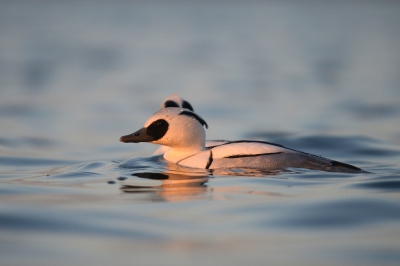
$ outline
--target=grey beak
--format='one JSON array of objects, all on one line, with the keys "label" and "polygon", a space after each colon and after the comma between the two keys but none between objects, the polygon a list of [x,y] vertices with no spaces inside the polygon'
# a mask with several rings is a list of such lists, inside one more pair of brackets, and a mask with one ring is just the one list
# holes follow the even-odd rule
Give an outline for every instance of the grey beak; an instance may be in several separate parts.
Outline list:
[{"label": "grey beak", "polygon": [[123,136],[120,138],[120,142],[129,143],[149,142],[150,142],[156,139],[153,136],[147,135],[147,128],[141,128],[141,129],[131,134]]}]

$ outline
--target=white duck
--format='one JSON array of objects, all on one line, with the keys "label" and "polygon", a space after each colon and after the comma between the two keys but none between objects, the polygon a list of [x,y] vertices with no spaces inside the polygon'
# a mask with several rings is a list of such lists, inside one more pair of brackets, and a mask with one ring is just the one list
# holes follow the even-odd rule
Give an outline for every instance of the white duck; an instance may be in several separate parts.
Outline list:
[{"label": "white duck", "polygon": [[168,107],[159,110],[148,119],[143,128],[129,135],[120,137],[121,142],[130,143],[149,142],[170,147],[164,154],[164,159],[182,166],[207,169],[232,168],[247,168],[267,170],[281,170],[287,168],[302,168],[335,172],[359,173],[366,172],[361,169],[351,165],[328,159],[288,148],[281,145],[266,142],[245,140],[228,142],[209,147],[205,147],[205,131],[203,126],[208,127],[207,123],[198,115],[188,109],[176,107]]}]

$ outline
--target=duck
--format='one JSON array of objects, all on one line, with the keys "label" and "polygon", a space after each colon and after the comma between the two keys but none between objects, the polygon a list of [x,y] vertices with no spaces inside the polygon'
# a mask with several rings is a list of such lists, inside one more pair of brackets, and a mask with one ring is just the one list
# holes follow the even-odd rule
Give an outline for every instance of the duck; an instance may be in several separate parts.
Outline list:
[{"label": "duck", "polygon": [[147,120],[142,128],[131,134],[120,137],[120,141],[124,143],[136,143],[147,142],[169,147],[162,156],[167,161],[185,167],[206,169],[210,170],[232,168],[257,169],[267,171],[271,171],[284,170],[290,168],[300,168],[330,172],[353,173],[365,173],[367,172],[355,166],[308,153],[289,148],[282,145],[263,141],[249,140],[226,141],[210,146],[206,146],[206,136],[205,129],[208,129],[208,125],[204,119],[193,111],[189,109],[180,107],[166,107],[157,111]]},{"label": "duck", "polygon": [[[189,109],[190,111],[194,112],[194,109],[192,104],[188,101],[179,96],[176,92],[166,98],[161,104],[161,109],[164,108],[173,107],[177,107]],[[225,140],[206,140],[205,146],[207,147],[222,144],[228,142]],[[153,155],[160,155],[165,153],[169,148],[168,146],[160,145],[153,153]]]}]

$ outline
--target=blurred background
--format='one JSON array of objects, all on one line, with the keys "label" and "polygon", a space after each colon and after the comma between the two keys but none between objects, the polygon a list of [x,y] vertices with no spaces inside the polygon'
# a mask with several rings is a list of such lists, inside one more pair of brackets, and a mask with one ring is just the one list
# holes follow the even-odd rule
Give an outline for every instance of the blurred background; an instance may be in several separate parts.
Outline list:
[{"label": "blurred background", "polygon": [[202,1],[51,1],[40,0],[36,1],[0,1],[0,154],[18,153],[65,158],[110,158],[149,153],[154,148],[147,144],[125,145],[118,142],[119,137],[140,128],[150,115],[156,111],[167,96],[176,93],[190,102],[211,127],[207,132],[209,139],[233,139],[254,137],[264,133],[287,134],[323,134],[366,135],[400,142],[400,1]]},{"label": "blurred background", "polygon": [[[0,265],[7,265],[175,265],[400,265],[400,204],[400,1],[389,0],[341,1],[293,0],[271,1],[245,0],[184,1],[126,0],[100,1],[1,0],[0,5]],[[192,180],[185,172],[175,179],[159,179],[167,168],[151,155],[156,147],[149,144],[126,144],[118,142],[120,137],[138,130],[160,106],[162,100],[174,93],[189,101],[208,124],[207,139],[259,139],[283,144],[293,148],[356,165],[374,173],[355,175],[321,172],[298,169],[273,175],[254,171],[247,175],[235,169],[226,175],[215,173]]]}]

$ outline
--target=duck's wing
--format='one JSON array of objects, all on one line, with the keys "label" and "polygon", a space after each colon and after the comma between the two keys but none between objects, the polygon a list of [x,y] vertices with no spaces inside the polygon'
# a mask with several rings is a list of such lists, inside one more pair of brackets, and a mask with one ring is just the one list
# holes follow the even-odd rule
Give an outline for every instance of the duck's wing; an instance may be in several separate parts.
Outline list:
[{"label": "duck's wing", "polygon": [[281,145],[267,142],[257,141],[250,141],[243,140],[239,141],[226,142],[218,145],[216,145],[207,148],[212,151],[213,159],[226,158],[253,157],[253,156],[270,154],[283,153],[292,153],[297,151],[288,148]]},{"label": "duck's wing", "polygon": [[366,173],[366,171],[354,166],[336,161],[321,157],[302,153],[277,153],[273,154],[265,154],[259,155],[238,157],[222,158],[213,159],[212,163],[209,167],[209,169],[231,168],[239,168],[258,169],[268,171],[284,170],[290,168],[298,168],[330,172],[351,173]]},{"label": "duck's wing", "polygon": [[209,161],[213,162],[209,165],[209,169],[228,168],[253,168],[267,170],[282,170],[288,168],[300,168],[333,172],[356,173],[366,172],[357,167],[322,157],[288,148],[281,145],[267,142],[255,141],[235,141],[216,146],[210,148],[211,153]]},{"label": "duck's wing", "polygon": [[246,157],[252,157],[261,155],[281,153],[284,152],[292,152],[292,150],[286,148],[280,145],[274,145],[270,143],[253,141],[235,141],[231,142],[227,141],[212,141],[207,143],[210,145],[206,150],[181,160],[177,164],[188,167],[203,168],[208,169],[212,165],[214,160],[217,159],[229,158],[230,159]]}]

